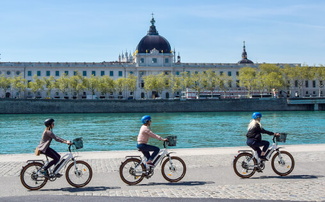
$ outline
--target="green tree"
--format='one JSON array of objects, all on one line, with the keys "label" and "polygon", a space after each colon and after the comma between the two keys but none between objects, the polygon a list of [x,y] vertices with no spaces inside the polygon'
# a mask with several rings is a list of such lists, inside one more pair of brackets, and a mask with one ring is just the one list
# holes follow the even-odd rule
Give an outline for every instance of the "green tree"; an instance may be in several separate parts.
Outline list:
[{"label": "green tree", "polygon": [[181,91],[183,88],[182,81],[182,77],[175,75],[172,74],[168,76],[169,84],[171,90],[174,95],[175,93],[176,92]]},{"label": "green tree", "polygon": [[11,78],[5,77],[2,75],[0,75],[0,87],[3,91],[5,95],[7,91],[9,88],[10,90],[11,84]]},{"label": "green tree", "polygon": [[69,76],[68,78],[67,74],[63,74],[60,78],[57,79],[55,83],[55,87],[61,91],[64,95],[66,95],[69,89],[69,85],[70,81]]},{"label": "green tree", "polygon": [[87,79],[84,78],[80,73],[81,72],[75,71],[74,76],[68,77],[67,76],[68,84],[68,89],[75,93],[76,97],[78,98],[80,94],[80,92],[87,88]]},{"label": "green tree", "polygon": [[126,78],[119,78],[116,80],[114,80],[115,91],[118,92],[119,96],[120,99],[122,95],[123,96],[122,92],[123,93],[125,91],[126,87]]},{"label": "green tree", "polygon": [[127,91],[128,90],[130,92],[134,93],[135,90],[136,92],[137,85],[136,87],[137,82],[137,78],[136,76],[131,74],[131,75],[128,76],[125,81],[126,83],[125,87]]},{"label": "green tree", "polygon": [[26,81],[26,79],[24,79],[20,76],[18,77],[16,77],[12,78],[12,88],[16,90],[17,90],[18,96],[19,99],[21,96],[21,92],[26,90],[27,86]]},{"label": "green tree", "polygon": [[45,84],[46,92],[47,96],[49,97],[51,96],[51,92],[55,87],[55,78],[52,76],[48,77],[50,78],[44,77],[43,78]]},{"label": "green tree", "polygon": [[92,99],[94,94],[95,95],[96,89],[98,89],[99,83],[99,78],[93,75],[92,74],[90,78],[85,78],[87,85],[87,89],[91,91],[92,93]]},{"label": "green tree", "polygon": [[240,86],[242,86],[246,88],[248,92],[248,97],[251,93],[253,89],[254,90],[256,86],[256,82],[257,70],[255,68],[249,67],[244,67],[239,70],[239,75],[238,77]]},{"label": "green tree", "polygon": [[262,87],[261,90],[265,90],[264,89],[268,92],[270,92],[274,89],[278,90],[284,87],[285,87],[285,81],[281,70],[280,67],[277,66],[273,64],[263,64],[259,66],[259,73],[258,75],[259,79],[258,79],[261,85],[260,86]]},{"label": "green tree", "polygon": [[101,77],[100,76],[98,83],[98,85],[96,89],[98,91],[105,95],[106,98],[107,96],[107,94],[115,91],[114,88],[115,90],[114,84],[115,86],[114,80],[108,76],[106,75]]},{"label": "green tree", "polygon": [[36,75],[33,76],[33,81],[29,82],[29,84],[28,85],[31,90],[34,94],[35,98],[37,97],[37,93],[40,93],[43,89],[44,91],[44,87],[45,83],[43,79],[38,78],[38,76]]}]

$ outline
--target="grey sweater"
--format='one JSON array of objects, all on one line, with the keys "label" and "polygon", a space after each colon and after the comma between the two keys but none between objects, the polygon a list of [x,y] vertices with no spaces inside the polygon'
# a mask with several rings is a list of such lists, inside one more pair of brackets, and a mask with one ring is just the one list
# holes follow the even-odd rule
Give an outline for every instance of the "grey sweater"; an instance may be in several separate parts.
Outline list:
[{"label": "grey sweater", "polygon": [[39,150],[43,153],[45,153],[48,147],[49,147],[52,140],[53,139],[57,141],[63,143],[67,141],[55,135],[52,131],[48,130],[45,130],[43,133],[42,138],[39,145],[38,146]]}]

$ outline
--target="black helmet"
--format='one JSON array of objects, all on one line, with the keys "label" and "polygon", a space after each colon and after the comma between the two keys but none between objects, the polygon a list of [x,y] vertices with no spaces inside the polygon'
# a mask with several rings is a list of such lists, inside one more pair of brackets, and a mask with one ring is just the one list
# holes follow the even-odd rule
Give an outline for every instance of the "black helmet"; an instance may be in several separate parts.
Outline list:
[{"label": "black helmet", "polygon": [[51,119],[47,119],[44,121],[44,125],[47,127],[51,126],[52,124],[53,122],[54,124],[54,119],[50,118]]}]

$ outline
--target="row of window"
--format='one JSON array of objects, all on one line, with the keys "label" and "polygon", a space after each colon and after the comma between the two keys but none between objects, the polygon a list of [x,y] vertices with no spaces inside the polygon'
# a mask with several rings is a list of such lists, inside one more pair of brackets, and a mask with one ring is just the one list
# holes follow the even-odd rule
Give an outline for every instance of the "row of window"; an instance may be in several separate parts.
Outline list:
[{"label": "row of window", "polygon": [[[158,63],[158,59],[156,58],[151,58],[151,63],[155,64]],[[145,63],[145,59],[144,58],[140,58],[140,63]],[[164,63],[169,63],[169,59],[167,58],[165,58],[164,61]]]},{"label": "row of window", "polygon": [[[46,70],[45,75],[42,75],[42,71],[36,71],[36,75],[40,77],[40,76],[57,76],[57,77],[61,76],[62,72],[61,71],[54,71],[56,72],[47,71]],[[86,71],[82,71],[82,76],[88,76],[88,72],[91,75],[97,76],[97,72],[95,71],[90,71],[92,72]],[[78,73],[76,71],[63,71],[63,73],[67,75],[68,77],[70,74],[75,75]],[[27,76],[34,76],[33,71],[28,71],[27,74]],[[109,71],[109,76],[112,77],[114,76],[114,71]],[[121,77],[123,76],[123,71],[118,71],[118,76]],[[106,75],[106,72],[104,71],[100,71],[100,76],[102,76]],[[53,74],[54,72],[54,75]]]}]

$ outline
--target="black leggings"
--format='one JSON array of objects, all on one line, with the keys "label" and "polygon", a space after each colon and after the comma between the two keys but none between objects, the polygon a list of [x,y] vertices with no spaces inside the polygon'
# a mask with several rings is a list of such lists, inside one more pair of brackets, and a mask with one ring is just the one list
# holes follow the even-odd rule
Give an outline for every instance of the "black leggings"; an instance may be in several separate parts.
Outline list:
[{"label": "black leggings", "polygon": [[53,159],[53,160],[48,163],[48,166],[47,164],[44,168],[43,166],[43,169],[46,170],[52,166],[53,165],[57,164],[59,161],[61,157],[56,151],[49,147],[49,149],[48,147],[45,153],[42,153],[49,157]]},{"label": "black leggings", "polygon": [[[262,152],[266,152],[268,148],[270,143],[269,142],[264,140],[258,141],[255,140],[251,138],[248,138],[247,141],[247,145],[251,147],[253,150],[257,151],[259,157],[261,157],[261,152],[264,151]],[[261,151],[261,150],[260,147],[263,146],[263,150]]]}]

